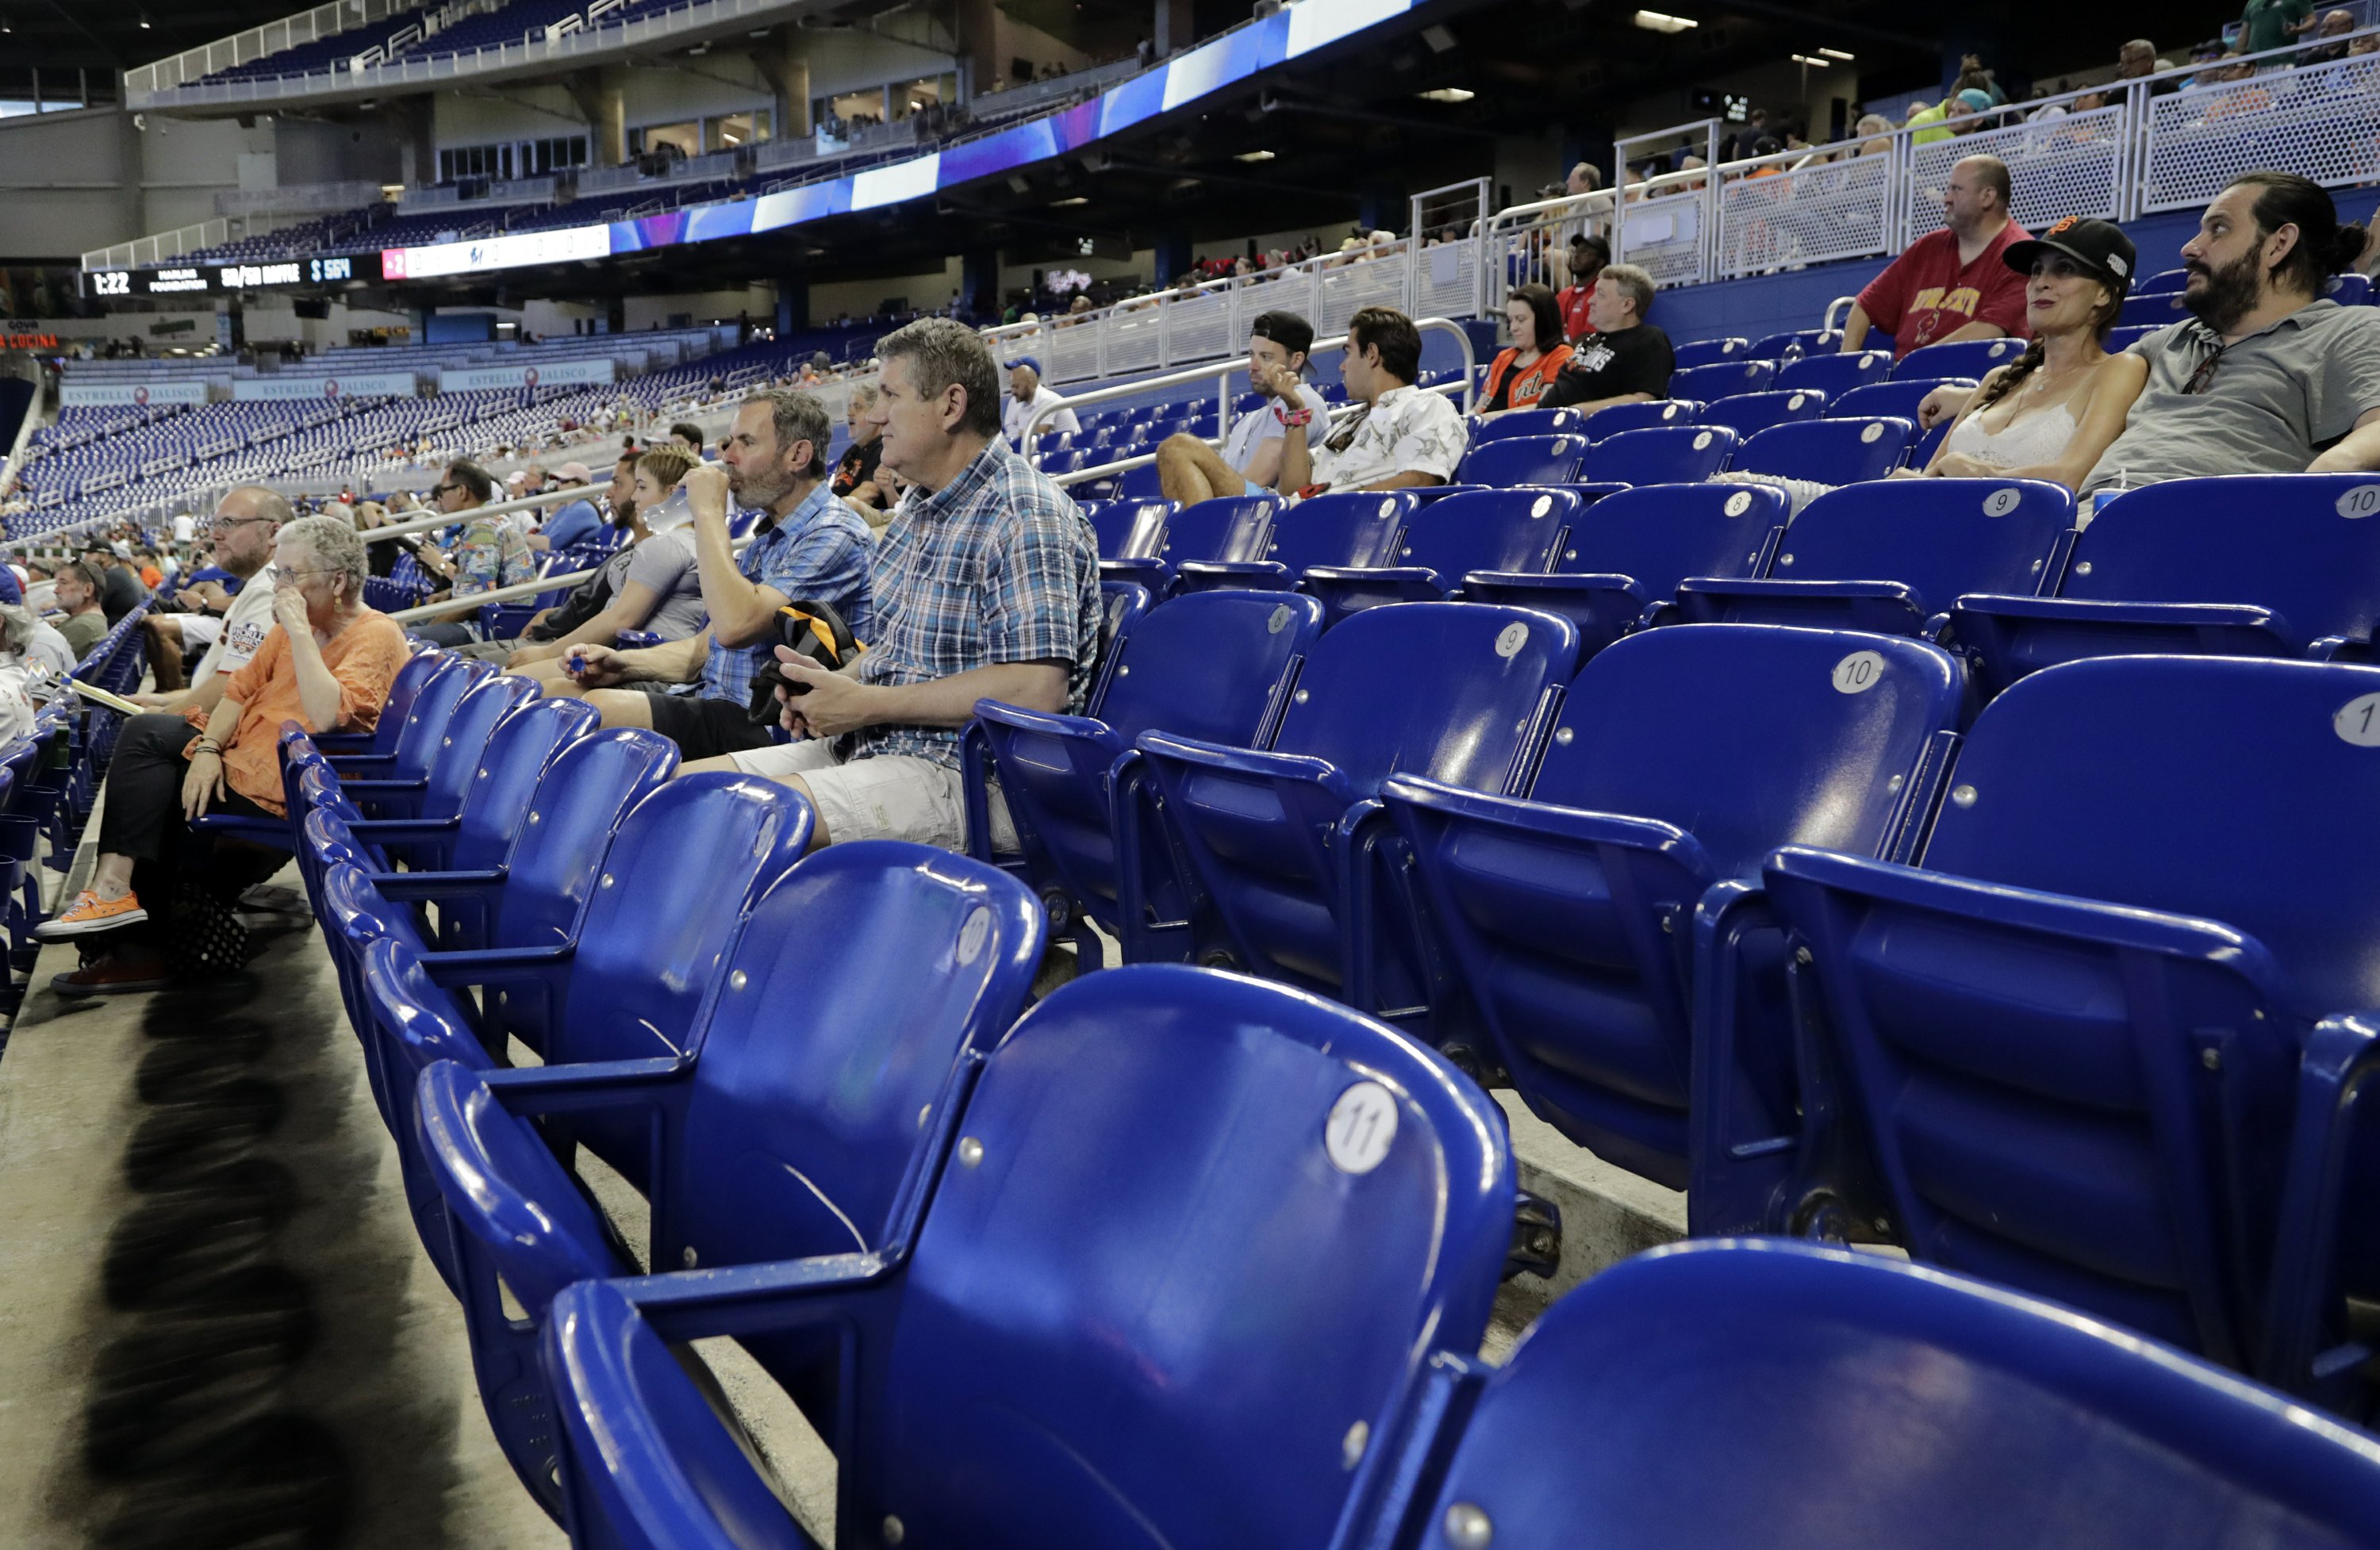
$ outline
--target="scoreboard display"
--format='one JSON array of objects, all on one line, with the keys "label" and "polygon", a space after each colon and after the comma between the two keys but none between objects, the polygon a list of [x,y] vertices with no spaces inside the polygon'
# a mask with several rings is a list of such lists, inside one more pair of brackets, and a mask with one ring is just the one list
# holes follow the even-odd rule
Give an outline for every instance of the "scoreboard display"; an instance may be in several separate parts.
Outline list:
[{"label": "scoreboard display", "polygon": [[205,294],[216,295],[380,281],[382,272],[378,252],[256,262],[191,264],[88,271],[82,276],[83,295],[94,298]]}]

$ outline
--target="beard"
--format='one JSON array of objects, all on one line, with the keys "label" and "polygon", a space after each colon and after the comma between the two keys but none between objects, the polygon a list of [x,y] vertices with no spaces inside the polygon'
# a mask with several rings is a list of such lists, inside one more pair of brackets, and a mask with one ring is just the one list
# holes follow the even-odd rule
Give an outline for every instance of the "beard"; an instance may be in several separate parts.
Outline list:
[{"label": "beard", "polygon": [[2262,292],[2257,252],[2252,251],[2220,269],[2192,261],[2184,265],[2191,275],[2204,277],[2203,287],[2184,290],[2184,307],[2218,333],[2228,333],[2256,306]]}]

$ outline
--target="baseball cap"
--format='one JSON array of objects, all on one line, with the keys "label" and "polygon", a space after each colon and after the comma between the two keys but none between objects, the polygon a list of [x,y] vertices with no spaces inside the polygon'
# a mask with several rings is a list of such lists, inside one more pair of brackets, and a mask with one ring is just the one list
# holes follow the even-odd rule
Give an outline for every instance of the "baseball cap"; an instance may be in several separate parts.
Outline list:
[{"label": "baseball cap", "polygon": [[584,484],[590,482],[591,477],[589,467],[584,463],[571,462],[564,465],[555,472],[557,478],[576,483]]},{"label": "baseball cap", "polygon": [[2003,251],[2003,262],[2013,271],[2027,274],[2041,253],[2054,250],[2115,280],[2120,289],[2128,289],[2136,273],[2137,255],[2133,243],[2117,225],[2107,221],[2069,216],[2059,220],[2034,237],[2009,245]]}]

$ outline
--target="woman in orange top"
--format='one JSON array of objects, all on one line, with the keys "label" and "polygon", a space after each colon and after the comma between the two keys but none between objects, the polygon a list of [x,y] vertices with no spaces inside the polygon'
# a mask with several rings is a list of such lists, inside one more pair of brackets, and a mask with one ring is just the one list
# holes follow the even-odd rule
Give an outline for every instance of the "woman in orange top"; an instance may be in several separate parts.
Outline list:
[{"label": "woman in orange top", "polygon": [[[84,994],[158,988],[172,967],[237,968],[241,943],[227,903],[260,878],[216,865],[212,844],[184,823],[212,811],[249,817],[285,815],[277,743],[281,723],[291,719],[314,733],[370,731],[410,648],[401,626],[360,601],[369,563],[352,525],[320,515],[280,527],[271,578],[275,625],[249,662],[231,675],[202,729],[170,712],[129,718],[124,724],[107,779],[97,863],[90,883],[69,909],[36,931],[45,940],[96,938],[81,970],[52,980],[61,993]],[[169,928],[114,935],[153,918],[152,905]]]},{"label": "woman in orange top", "polygon": [[1544,285],[1529,284],[1513,288],[1505,306],[1505,317],[1514,345],[1500,352],[1491,364],[1478,414],[1483,418],[1510,410],[1532,408],[1572,356],[1571,346],[1564,342],[1560,311],[1553,292]]}]

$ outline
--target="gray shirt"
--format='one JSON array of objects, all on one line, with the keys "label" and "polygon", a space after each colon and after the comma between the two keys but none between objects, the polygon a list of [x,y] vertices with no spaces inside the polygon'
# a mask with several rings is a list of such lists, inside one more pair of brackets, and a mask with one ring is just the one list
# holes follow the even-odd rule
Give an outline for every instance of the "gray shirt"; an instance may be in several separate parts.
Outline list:
[{"label": "gray shirt", "polygon": [[690,531],[683,527],[651,537],[634,546],[624,580],[651,587],[659,600],[640,628],[659,635],[665,641],[682,640],[699,632],[708,620],[700,590],[698,563]]},{"label": "gray shirt", "polygon": [[[2148,362],[2149,375],[2121,432],[2083,481],[2082,495],[2179,478],[2233,474],[2301,472],[2322,452],[2350,432],[2363,414],[2380,408],[2380,309],[2347,308],[2321,298],[2228,347],[2207,324],[2192,318],[2139,341],[2129,349]],[[2193,377],[2219,350],[2220,357],[2196,394],[2186,391]]]}]

